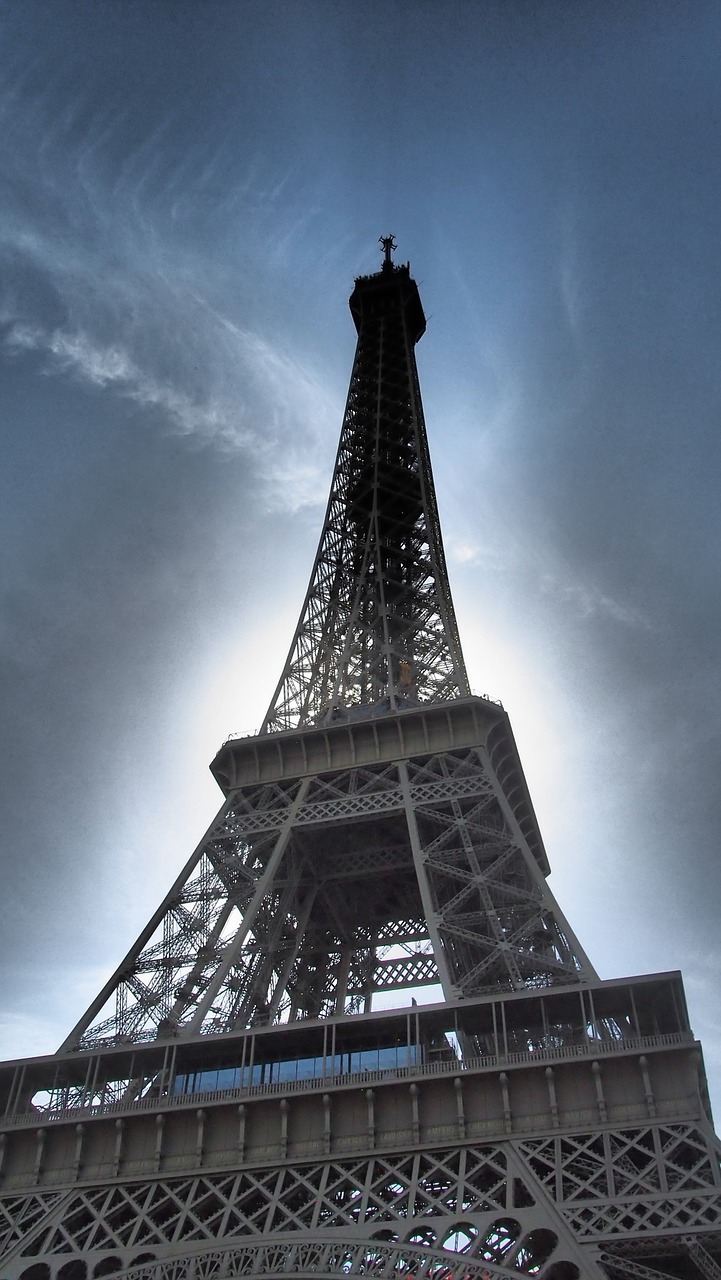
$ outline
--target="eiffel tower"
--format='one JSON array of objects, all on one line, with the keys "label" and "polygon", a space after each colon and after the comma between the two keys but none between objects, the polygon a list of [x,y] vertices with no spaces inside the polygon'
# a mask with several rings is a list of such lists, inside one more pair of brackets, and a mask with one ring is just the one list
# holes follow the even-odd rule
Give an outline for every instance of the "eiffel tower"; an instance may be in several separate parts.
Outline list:
[{"label": "eiffel tower", "polygon": [[143,933],[57,1054],[0,1065],[0,1275],[6,1280],[196,1280],[279,1275],[373,1276],[390,1280],[504,1280],[524,1274],[546,1280],[718,1280],[721,1275],[721,1176],[700,1049],[692,1034],[679,973],[600,981],[547,886],[548,862],[507,715],[500,704],[470,693],[448,584],[414,353],[426,321],[410,268],[393,262],[394,239],[384,236],[382,269],[357,280],[349,304],[359,337],[327,510],[309,587],[284,669],[259,735],[226,741],[210,767],[225,797],[219,814]]}]

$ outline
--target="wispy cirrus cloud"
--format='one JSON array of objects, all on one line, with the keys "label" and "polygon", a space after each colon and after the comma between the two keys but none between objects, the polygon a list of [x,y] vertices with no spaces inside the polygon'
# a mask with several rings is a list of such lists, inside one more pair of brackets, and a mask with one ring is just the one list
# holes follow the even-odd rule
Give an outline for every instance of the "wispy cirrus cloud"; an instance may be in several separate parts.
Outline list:
[{"label": "wispy cirrus cloud", "polygon": [[75,273],[69,283],[52,276],[48,281],[63,299],[66,323],[53,326],[32,315],[32,306],[19,306],[7,295],[0,316],[5,330],[2,345],[5,355],[19,357],[32,353],[42,358],[42,372],[48,377],[71,378],[131,401],[160,429],[219,449],[244,451],[277,500],[295,454],[301,462],[302,483],[285,492],[291,508],[322,499],[321,475],[312,462],[319,436],[337,429],[339,407],[316,375],[291,354],[279,350],[264,337],[229,320],[198,296],[196,289],[168,292],[160,279],[151,290],[140,280],[133,291],[130,276],[98,304]]},{"label": "wispy cirrus cloud", "polygon": [[566,566],[559,564],[549,566],[539,562],[537,552],[526,545],[522,539],[517,538],[512,547],[481,543],[472,539],[452,537],[446,540],[449,563],[468,569],[480,568],[487,574],[512,576],[517,580],[525,581],[527,590],[538,596],[551,598],[581,619],[606,618],[627,628],[653,629],[653,625],[646,616],[636,608],[610,595],[592,580],[581,580]]},{"label": "wispy cirrus cloud", "polygon": [[[96,387],[136,405],[152,427],[211,447],[245,453],[268,503],[290,509],[322,500],[326,483],[314,461],[320,440],[336,432],[340,408],[306,358],[268,335],[275,330],[271,316],[265,333],[258,326],[257,307],[250,307],[251,322],[244,323],[243,294],[253,299],[270,259],[229,281],[226,264],[214,274],[212,254],[200,259],[191,239],[172,232],[190,209],[200,207],[198,188],[211,189],[224,162],[221,154],[206,155],[202,165],[179,159],[167,145],[167,129],[158,128],[139,146],[110,163],[122,140],[123,114],[88,120],[79,109],[68,110],[61,120],[48,120],[41,95],[29,116],[0,145],[9,179],[9,197],[0,216],[0,260],[5,268],[0,307],[0,350],[7,358],[37,357],[43,375]],[[224,216],[242,224],[248,235],[273,237],[272,203],[285,204],[276,229],[279,243],[288,230],[286,182],[254,186],[251,173],[225,185]]]},{"label": "wispy cirrus cloud", "polygon": [[[328,469],[315,460],[318,431],[337,429],[338,406],[314,376],[291,357],[278,351],[256,334],[245,332],[229,321],[216,320],[216,353],[218,390],[202,385],[187,389],[181,381],[155,373],[151,361],[142,362],[119,342],[105,344],[86,330],[54,329],[11,319],[5,314],[4,350],[11,355],[34,352],[44,359],[43,371],[47,376],[70,377],[113,393],[136,404],[144,412],[156,418],[164,431],[225,450],[244,452],[253,464],[269,505],[291,510],[324,500]],[[220,344],[225,348],[226,361],[217,353]]]},{"label": "wispy cirrus cloud", "polygon": [[652,624],[640,611],[611,597],[596,584],[590,581],[583,582],[567,576],[562,576],[546,571],[541,574],[538,585],[542,594],[552,597],[568,606],[582,618],[605,617],[626,627],[652,629]]},{"label": "wispy cirrus cloud", "polygon": [[[291,425],[289,420],[293,412],[311,428],[336,407],[317,381],[289,357],[281,354],[253,333],[245,333],[227,320],[221,325],[228,349],[228,365],[235,387],[227,386],[223,395],[199,392],[195,395],[169,379],[159,377],[133,357],[128,350],[118,343],[103,345],[86,332],[54,329],[9,320],[6,314],[5,348],[9,353],[35,352],[45,358],[44,372],[49,376],[71,376],[96,387],[106,388],[147,410],[159,413],[164,429],[224,448],[245,451],[258,462],[260,474],[274,481],[291,470],[297,480],[298,470],[292,467],[293,450],[284,452],[285,463],[277,464],[278,446]],[[319,500],[317,468],[308,461],[307,449],[300,469],[302,482],[295,492],[294,506]],[[255,405],[255,423],[249,425],[250,401]]]},{"label": "wispy cirrus cloud", "polygon": [[47,330],[22,323],[10,324],[5,340],[6,349],[14,353],[33,351],[46,357],[45,373],[60,375],[68,374],[100,388],[109,388],[146,409],[160,411],[167,425],[182,435],[195,435],[230,447],[242,447],[253,442],[249,433],[243,433],[238,423],[228,415],[227,408],[211,401],[196,402],[185,392],[142,369],[122,346],[100,346],[88,333]]}]

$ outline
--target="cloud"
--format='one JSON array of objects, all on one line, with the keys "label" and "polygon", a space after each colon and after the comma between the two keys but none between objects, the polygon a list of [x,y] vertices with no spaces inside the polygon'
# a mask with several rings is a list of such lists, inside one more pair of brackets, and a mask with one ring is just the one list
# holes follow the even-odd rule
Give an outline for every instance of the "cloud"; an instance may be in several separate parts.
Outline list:
[{"label": "cloud", "polygon": [[[241,450],[256,464],[259,477],[275,496],[282,490],[290,493],[290,509],[321,499],[320,473],[310,460],[320,436],[337,429],[338,407],[316,376],[291,355],[276,349],[259,334],[242,328],[207,304],[194,290],[168,294],[160,280],[151,290],[140,280],[132,298],[128,284],[98,305],[76,274],[71,287],[56,278],[50,282],[63,294],[68,324],[50,327],[39,318],[19,314],[13,299],[7,296],[1,314],[5,329],[3,348],[10,357],[35,353],[44,358],[44,375],[75,380],[123,397],[154,417],[163,430],[226,450]],[[290,471],[301,482],[288,492],[284,483]],[[103,340],[110,327],[118,334],[112,341]],[[77,312],[84,313],[84,324],[72,323]],[[186,355],[182,367],[174,345]]]},{"label": "cloud", "polygon": [[3,344],[9,353],[38,352],[47,359],[43,372],[50,376],[72,376],[92,386],[111,391],[160,416],[165,430],[225,449],[243,451],[253,460],[258,476],[267,489],[267,504],[292,511],[323,500],[327,486],[327,465],[317,462],[315,446],[323,427],[337,429],[338,407],[316,378],[291,357],[281,354],[256,334],[245,332],[221,316],[212,319],[226,337],[227,359],[225,374],[228,384],[223,395],[200,391],[194,396],[177,383],[161,378],[140,364],[121,344],[102,345],[87,332],[56,329],[6,320],[7,330]]},{"label": "cloud", "polygon": [[453,564],[475,566],[484,562],[485,556],[484,550],[479,545],[469,541],[448,541],[447,553],[449,562]]},{"label": "cloud", "polygon": [[614,599],[605,593],[593,582],[582,582],[568,578],[563,579],[548,571],[543,571],[538,583],[542,594],[553,597],[570,607],[583,619],[601,616],[605,617],[626,627],[651,629],[652,625],[646,617],[637,610]]},{"label": "cloud", "polygon": [[[288,173],[274,183],[256,173],[254,164],[228,182],[218,147],[203,159],[175,154],[169,122],[159,125],[139,145],[124,138],[124,114],[108,110],[97,120],[78,103],[52,120],[48,95],[40,92],[27,118],[13,117],[15,128],[0,139],[0,157],[9,176],[8,197],[0,217],[0,263],[4,268],[0,349],[9,358],[39,357],[44,376],[72,380],[133,403],[154,428],[223,451],[239,451],[246,456],[268,506],[290,510],[323,500],[328,466],[315,467],[319,443],[335,436],[341,409],[287,333],[277,340],[266,335],[282,331],[274,309],[263,320],[257,297],[278,293],[269,277],[279,270],[270,251],[230,268],[220,260],[229,229],[221,231],[218,261],[183,232],[182,202],[189,210],[216,209],[207,197],[217,184],[222,187],[226,221],[230,202],[236,236],[283,246],[290,226],[301,225],[311,213],[293,206]],[[0,97],[0,112],[12,102],[12,90]]]},{"label": "cloud", "polygon": [[188,393],[166,381],[161,380],[140,366],[121,345],[102,346],[87,333],[79,331],[46,330],[39,326],[19,322],[10,325],[5,340],[6,349],[13,353],[37,351],[48,358],[44,371],[47,375],[72,375],[93,386],[112,390],[148,410],[160,410],[166,427],[182,435],[193,435],[220,445],[235,448],[253,447],[252,432],[243,430],[238,420],[238,411],[211,399],[195,402]]},{"label": "cloud", "polygon": [[591,580],[582,581],[572,575],[572,571],[566,566],[547,567],[548,550],[542,563],[538,563],[538,553],[517,536],[514,545],[494,546],[475,541],[471,538],[452,535],[445,540],[450,565],[473,569],[480,568],[486,574],[495,574],[527,582],[527,589],[543,597],[550,597],[584,620],[596,617],[604,617],[626,628],[652,630],[654,626],[639,610],[612,597]]},{"label": "cloud", "polygon": [[558,285],[566,324],[575,344],[577,355],[582,355],[582,341],[587,301],[587,284],[582,275],[580,257],[580,238],[578,228],[578,210],[574,202],[569,200],[561,213],[561,242],[559,260],[559,276]]},{"label": "cloud", "polygon": [[19,1011],[5,1009],[0,1020],[0,1054],[12,1057],[19,1053],[30,1056],[48,1053],[49,1047],[60,1041],[59,1026],[51,1019],[36,1015],[25,1010]]}]

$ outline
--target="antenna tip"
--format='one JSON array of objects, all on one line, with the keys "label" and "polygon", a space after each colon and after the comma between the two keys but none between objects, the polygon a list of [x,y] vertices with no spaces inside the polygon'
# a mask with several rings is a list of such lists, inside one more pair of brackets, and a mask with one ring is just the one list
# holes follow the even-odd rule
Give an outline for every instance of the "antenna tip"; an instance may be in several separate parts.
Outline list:
[{"label": "antenna tip", "polygon": [[391,257],[392,252],[396,249],[396,241],[393,235],[379,237],[379,241],[384,253],[383,270],[391,270],[393,265]]}]

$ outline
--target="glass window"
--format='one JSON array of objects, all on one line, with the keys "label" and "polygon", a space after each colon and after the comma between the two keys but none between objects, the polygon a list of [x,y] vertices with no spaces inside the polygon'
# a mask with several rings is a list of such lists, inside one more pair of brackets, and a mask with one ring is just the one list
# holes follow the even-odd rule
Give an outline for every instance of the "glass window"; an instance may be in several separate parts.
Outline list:
[{"label": "glass window", "polygon": [[272,1064],[272,1078],[274,1082],[288,1081],[295,1080],[298,1074],[298,1070],[303,1063],[295,1060],[287,1060]]}]

